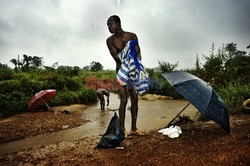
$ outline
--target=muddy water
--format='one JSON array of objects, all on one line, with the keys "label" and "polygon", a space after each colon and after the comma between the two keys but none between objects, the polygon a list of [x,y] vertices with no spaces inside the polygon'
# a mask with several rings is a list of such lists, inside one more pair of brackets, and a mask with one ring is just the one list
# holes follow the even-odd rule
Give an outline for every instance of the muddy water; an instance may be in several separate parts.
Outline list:
[{"label": "muddy water", "polygon": [[[22,139],[24,140],[15,141],[0,145],[1,153],[8,153],[13,152],[32,147],[41,145],[45,145],[58,142],[68,142],[86,137],[102,135],[105,132],[111,118],[114,114],[114,111],[118,113],[119,103],[119,99],[117,95],[111,93],[110,100],[110,105],[105,111],[101,111],[100,108],[99,103],[90,106],[82,111],[82,115],[84,119],[92,121],[88,123],[78,127],[66,130],[63,130],[49,134],[44,134],[40,135],[30,138]],[[141,130],[148,132],[151,130],[156,130],[164,128],[188,103],[187,101],[173,100],[169,100],[165,99],[163,100],[156,100],[152,101],[144,100],[139,100],[139,110],[137,123],[137,127]],[[126,119],[125,123],[126,130],[130,131],[131,123],[131,116],[129,108],[131,104],[129,100],[128,105],[126,113]],[[192,117],[198,111],[190,104],[183,113],[184,114]]]}]

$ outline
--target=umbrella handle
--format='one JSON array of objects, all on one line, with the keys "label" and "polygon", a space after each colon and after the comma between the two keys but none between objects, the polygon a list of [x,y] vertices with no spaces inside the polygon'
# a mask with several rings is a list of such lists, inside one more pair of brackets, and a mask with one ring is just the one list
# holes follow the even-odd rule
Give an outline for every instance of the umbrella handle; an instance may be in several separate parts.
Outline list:
[{"label": "umbrella handle", "polygon": [[168,123],[167,127],[170,127],[171,123],[174,122],[175,119],[188,107],[191,103],[190,102],[182,109],[183,110],[179,112],[173,120]]}]

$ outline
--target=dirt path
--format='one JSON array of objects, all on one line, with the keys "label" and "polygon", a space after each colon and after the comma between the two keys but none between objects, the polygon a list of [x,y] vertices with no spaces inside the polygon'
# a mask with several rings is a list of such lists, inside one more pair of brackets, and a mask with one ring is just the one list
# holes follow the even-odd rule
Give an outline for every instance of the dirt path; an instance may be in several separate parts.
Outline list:
[{"label": "dirt path", "polygon": [[[100,140],[100,136],[94,136],[71,142],[61,142],[44,146],[34,147],[24,150],[18,152],[0,155],[0,165],[250,165],[250,114],[236,115],[230,116],[231,134],[228,134],[216,124],[210,121],[206,122],[194,122],[180,125],[183,133],[179,138],[173,139],[162,135],[154,131],[149,132],[146,136],[129,139],[124,140],[121,144],[124,148],[123,150],[113,149],[96,149],[95,147]],[[31,118],[34,123],[27,121],[21,125],[22,119],[32,117],[27,114],[18,115],[9,119],[0,122],[1,128],[0,133],[1,137],[0,141],[4,142],[43,133],[51,132],[63,129],[62,127],[65,123],[69,124],[68,128],[84,124],[85,120],[80,117],[77,111],[75,111],[66,119],[62,113],[56,115],[62,118],[54,123],[52,119],[55,113],[36,113],[40,116],[36,119],[37,115]],[[1,135],[8,131],[12,131],[8,138]],[[48,118],[52,118],[50,123],[44,123]],[[76,110],[80,108],[76,106]],[[36,126],[32,124],[38,123]],[[43,124],[42,126],[38,124]]]}]

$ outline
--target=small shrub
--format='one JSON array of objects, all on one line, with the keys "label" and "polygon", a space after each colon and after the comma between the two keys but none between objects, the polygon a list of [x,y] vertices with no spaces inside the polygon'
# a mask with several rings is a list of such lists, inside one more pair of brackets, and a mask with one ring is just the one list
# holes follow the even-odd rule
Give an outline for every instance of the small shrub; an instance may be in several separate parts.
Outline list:
[{"label": "small shrub", "polygon": [[82,88],[78,94],[79,102],[85,104],[89,104],[97,101],[96,91],[93,89],[88,89]]},{"label": "small shrub", "polygon": [[67,91],[65,92],[58,92],[56,96],[51,100],[51,106],[66,105],[68,105],[78,103],[78,97],[76,92],[71,91]]},{"label": "small shrub", "polygon": [[6,80],[4,81],[0,81],[0,93],[2,94],[6,94],[10,93],[14,91],[19,91],[21,86],[21,84],[19,80]]},{"label": "small shrub", "polygon": [[14,78],[14,70],[13,70],[9,68],[3,68],[5,69],[1,68],[0,71],[0,81],[6,80],[10,80]]},{"label": "small shrub", "polygon": [[0,113],[4,115],[2,116],[10,116],[27,111],[28,106],[28,102],[30,98],[30,96],[28,96],[20,92],[15,92],[11,94],[0,94]]},{"label": "small shrub", "polygon": [[240,85],[240,84],[236,82],[237,83],[229,83],[225,86],[220,88],[218,91],[218,92],[222,98],[225,102],[225,103],[229,109],[230,113],[235,113],[239,112],[243,103],[246,99],[250,98],[250,84],[246,85]]}]

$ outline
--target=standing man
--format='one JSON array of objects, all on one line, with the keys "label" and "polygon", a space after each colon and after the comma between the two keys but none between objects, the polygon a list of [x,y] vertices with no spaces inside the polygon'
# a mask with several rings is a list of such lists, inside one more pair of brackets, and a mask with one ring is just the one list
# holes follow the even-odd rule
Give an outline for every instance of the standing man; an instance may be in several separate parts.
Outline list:
[{"label": "standing man", "polygon": [[[133,85],[129,87],[131,88],[127,88],[127,86],[122,86],[122,84],[121,83],[120,93],[120,97],[119,116],[121,124],[125,131],[125,137],[127,137],[130,135],[144,135],[145,133],[137,129],[137,124],[136,126],[137,121],[138,109],[138,96],[133,81],[128,81]],[[112,34],[106,41],[109,51],[116,63],[116,72],[117,74],[122,65],[121,59],[119,55],[125,47],[129,41],[136,41],[138,40],[136,34],[129,32],[125,32],[121,27],[121,22],[119,17],[115,15],[112,15],[107,21],[107,25],[110,32]],[[128,132],[125,130],[125,119],[127,100],[128,96],[127,91],[127,89],[129,93],[131,98],[131,122],[132,122],[131,126],[131,130],[132,131]],[[137,58],[141,60],[140,48],[138,43],[135,43],[137,44],[133,46],[135,50]]]}]

